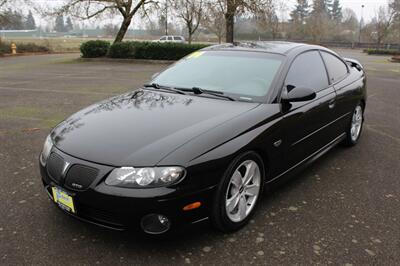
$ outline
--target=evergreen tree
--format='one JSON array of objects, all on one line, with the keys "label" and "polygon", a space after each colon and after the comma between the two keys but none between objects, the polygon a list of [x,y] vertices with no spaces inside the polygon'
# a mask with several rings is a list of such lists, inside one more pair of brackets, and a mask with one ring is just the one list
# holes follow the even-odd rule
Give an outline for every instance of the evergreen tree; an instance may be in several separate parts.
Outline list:
[{"label": "evergreen tree", "polygon": [[331,17],[334,21],[338,23],[341,22],[341,21],[343,17],[342,10],[342,6],[341,8],[339,0],[334,0],[333,4],[332,5],[331,13]]},{"label": "evergreen tree", "polygon": [[294,22],[298,22],[303,23],[310,13],[310,7],[308,1],[309,0],[297,0],[297,4],[295,9],[290,13],[291,21]]},{"label": "evergreen tree", "polygon": [[[325,6],[326,12],[329,16],[331,19],[333,15],[332,13],[333,5],[333,0],[328,0],[324,0],[325,4],[324,2]],[[335,1],[337,0],[334,0]]]},{"label": "evergreen tree", "polygon": [[61,14],[57,16],[55,22],[54,30],[57,32],[65,32],[66,30],[66,28],[64,22],[64,16]]},{"label": "evergreen tree", "polygon": [[66,26],[64,27],[66,27],[66,31],[70,32],[71,31],[73,30],[73,26],[72,21],[70,17],[68,17],[66,22]]},{"label": "evergreen tree", "polygon": [[25,28],[29,30],[33,30],[36,29],[36,24],[35,20],[31,11],[29,11],[29,13],[26,19],[25,24]]},{"label": "evergreen tree", "polygon": [[24,28],[24,22],[23,15],[18,11],[14,11],[12,18],[11,26],[12,28],[10,29],[19,30],[23,30]]},{"label": "evergreen tree", "polygon": [[326,2],[330,0],[314,0],[313,3],[313,7],[311,12],[314,16],[315,15],[329,14],[328,6]]},{"label": "evergreen tree", "polygon": [[24,29],[24,18],[22,14],[18,11],[14,11],[10,9],[6,9],[3,13],[0,14],[0,29],[7,30],[20,30]]}]

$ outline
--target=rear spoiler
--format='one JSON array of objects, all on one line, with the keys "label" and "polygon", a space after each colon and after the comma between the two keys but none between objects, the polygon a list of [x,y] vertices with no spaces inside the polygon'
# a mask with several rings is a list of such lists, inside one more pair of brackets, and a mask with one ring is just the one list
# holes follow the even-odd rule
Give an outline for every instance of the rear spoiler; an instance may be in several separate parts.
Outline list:
[{"label": "rear spoiler", "polygon": [[357,60],[350,58],[344,58],[344,59],[351,67],[355,67],[357,70],[362,71],[363,69],[363,67],[361,63]]}]

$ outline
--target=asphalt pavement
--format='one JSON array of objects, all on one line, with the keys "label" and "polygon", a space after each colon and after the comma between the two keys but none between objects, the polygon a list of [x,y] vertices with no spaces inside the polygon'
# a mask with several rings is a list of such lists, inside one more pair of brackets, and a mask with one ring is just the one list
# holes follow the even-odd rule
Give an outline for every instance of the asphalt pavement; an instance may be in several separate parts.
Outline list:
[{"label": "asphalt pavement", "polygon": [[0,265],[158,265],[183,264],[206,265],[246,265],[251,264],[286,265],[399,265],[400,258],[400,64],[388,62],[388,56],[369,56],[353,50],[339,50],[342,55],[359,59],[365,66],[368,76],[368,98],[365,125],[359,145],[349,148],[336,147],[295,178],[263,197],[257,213],[246,228],[232,234],[222,234],[212,229],[207,222],[184,230],[167,238],[150,238],[136,233],[116,232],[83,223],[65,215],[50,203],[41,185],[37,159],[44,140],[52,127],[71,114],[88,105],[116,94],[132,90],[144,83],[155,73],[165,68],[166,64],[154,64],[111,62],[81,62],[76,60],[78,54],[31,56],[0,58]]}]

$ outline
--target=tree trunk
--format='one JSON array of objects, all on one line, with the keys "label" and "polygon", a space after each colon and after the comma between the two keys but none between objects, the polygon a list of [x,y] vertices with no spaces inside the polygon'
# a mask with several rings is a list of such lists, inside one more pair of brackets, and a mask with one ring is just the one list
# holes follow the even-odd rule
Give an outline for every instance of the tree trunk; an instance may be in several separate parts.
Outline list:
[{"label": "tree trunk", "polygon": [[225,14],[226,26],[226,42],[229,43],[233,43],[234,41],[234,13],[230,13],[228,10],[228,13]]},{"label": "tree trunk", "polygon": [[235,2],[231,0],[227,0],[227,11],[225,15],[226,29],[226,42],[229,43],[233,43],[234,41],[234,19],[236,11],[236,7],[237,9]]},{"label": "tree trunk", "polygon": [[122,42],[131,23],[132,19],[132,17],[125,17],[118,32],[114,41],[114,43]]},{"label": "tree trunk", "polygon": [[189,24],[188,26],[188,44],[190,45],[192,42],[192,34],[193,36],[192,28]]},{"label": "tree trunk", "polygon": [[189,33],[188,38],[188,44],[190,45],[192,42],[192,35],[193,34]]}]

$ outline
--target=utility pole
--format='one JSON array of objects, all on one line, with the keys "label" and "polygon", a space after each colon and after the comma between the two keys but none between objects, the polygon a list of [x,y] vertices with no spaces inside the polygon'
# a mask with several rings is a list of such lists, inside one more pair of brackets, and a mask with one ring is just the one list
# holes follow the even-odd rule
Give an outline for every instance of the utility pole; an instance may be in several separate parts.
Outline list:
[{"label": "utility pole", "polygon": [[165,35],[168,35],[168,0],[165,0]]},{"label": "utility pole", "polygon": [[362,31],[363,15],[363,10],[365,6],[366,5],[361,5],[361,14],[359,29],[359,45],[361,42],[361,35]]}]

